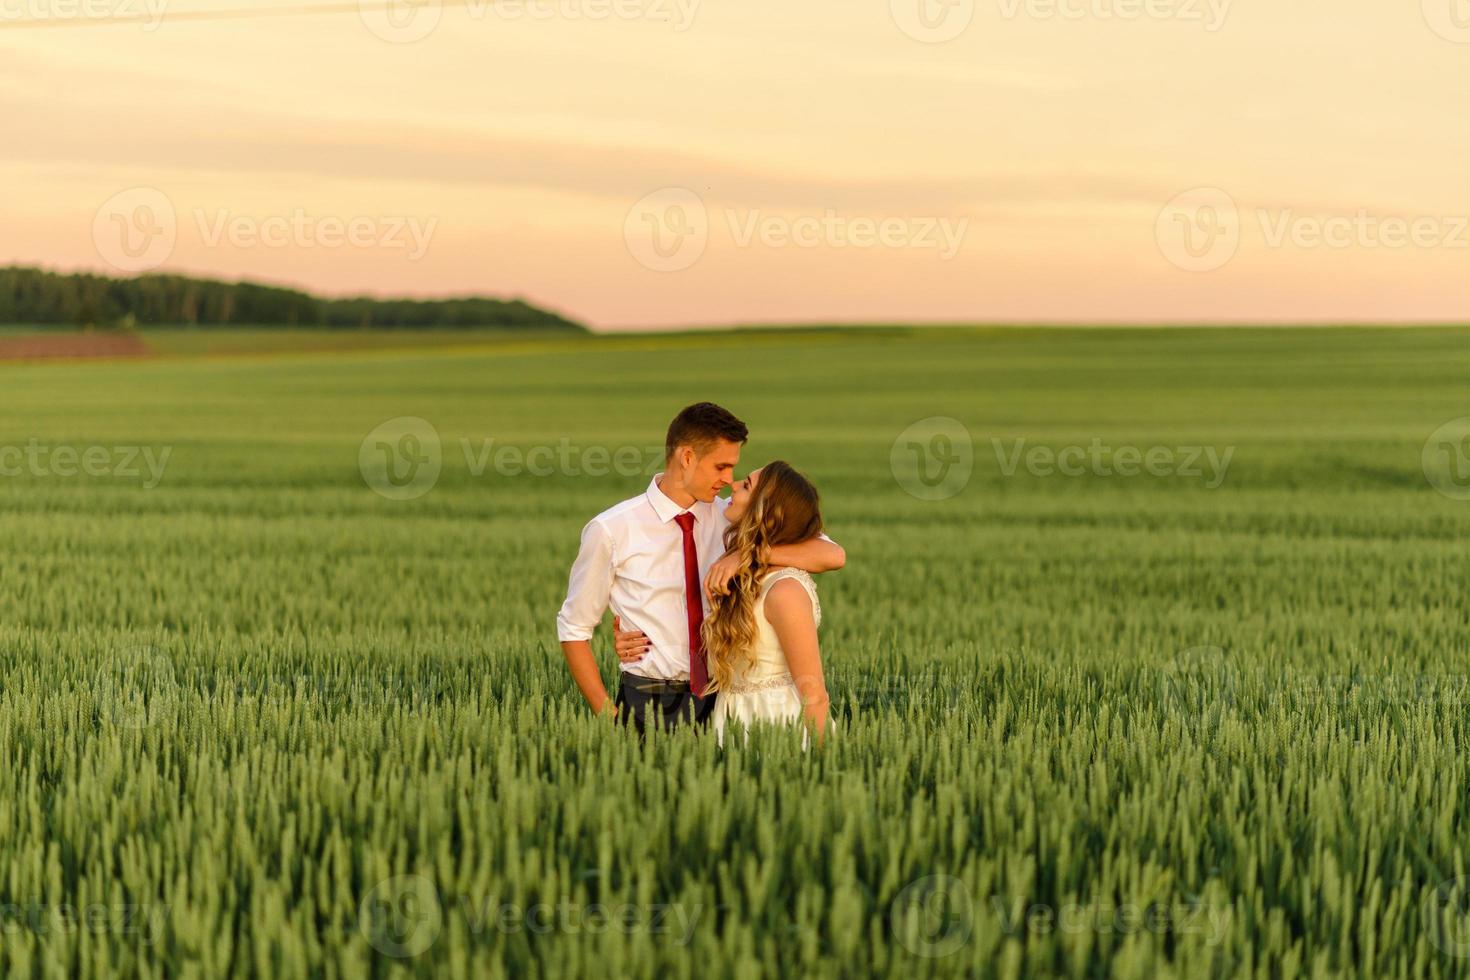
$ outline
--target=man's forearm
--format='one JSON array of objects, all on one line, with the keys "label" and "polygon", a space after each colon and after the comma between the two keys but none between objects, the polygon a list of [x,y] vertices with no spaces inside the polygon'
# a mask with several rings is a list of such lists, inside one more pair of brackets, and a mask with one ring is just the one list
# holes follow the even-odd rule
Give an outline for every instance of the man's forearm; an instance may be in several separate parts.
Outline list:
[{"label": "man's forearm", "polygon": [[841,569],[845,564],[845,550],[835,542],[818,537],[796,544],[772,546],[770,556],[771,564],[798,568],[813,573],[821,573]]},{"label": "man's forearm", "polygon": [[563,641],[561,645],[573,678],[584,698],[595,713],[601,713],[610,703],[589,641]]}]

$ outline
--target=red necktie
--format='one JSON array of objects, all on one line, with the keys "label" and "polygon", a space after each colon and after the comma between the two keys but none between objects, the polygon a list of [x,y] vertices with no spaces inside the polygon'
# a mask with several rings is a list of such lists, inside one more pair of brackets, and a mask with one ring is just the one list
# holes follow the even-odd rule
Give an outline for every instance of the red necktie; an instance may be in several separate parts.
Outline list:
[{"label": "red necktie", "polygon": [[686,512],[676,516],[675,520],[682,530],[685,579],[685,585],[690,655],[690,679],[691,691],[697,696],[703,696],[708,682],[708,676],[702,640],[703,601],[699,577],[698,559],[692,530],[695,518],[692,513]]}]

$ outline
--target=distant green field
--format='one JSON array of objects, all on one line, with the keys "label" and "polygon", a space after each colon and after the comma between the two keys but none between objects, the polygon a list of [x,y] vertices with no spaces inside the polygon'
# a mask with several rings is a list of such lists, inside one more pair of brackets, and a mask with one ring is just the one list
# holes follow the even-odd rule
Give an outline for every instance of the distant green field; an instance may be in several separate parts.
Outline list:
[{"label": "distant green field", "polygon": [[[421,351],[0,366],[0,723],[7,763],[0,784],[0,976],[1023,976],[1131,977],[1456,976],[1470,974],[1470,562],[1470,439],[1450,421],[1470,415],[1470,330],[1125,330],[990,329],[513,339]],[[667,420],[687,401],[723,402],[752,426],[741,468],[784,457],[814,478],[849,567],[821,578],[822,642],[839,734],[809,754],[787,733],[763,732],[724,752],[693,732],[642,744],[588,716],[565,672],[553,625],[583,522],[647,484]],[[181,333],[149,340],[168,354],[227,353]],[[276,350],[264,331],[233,338],[255,353]]]}]

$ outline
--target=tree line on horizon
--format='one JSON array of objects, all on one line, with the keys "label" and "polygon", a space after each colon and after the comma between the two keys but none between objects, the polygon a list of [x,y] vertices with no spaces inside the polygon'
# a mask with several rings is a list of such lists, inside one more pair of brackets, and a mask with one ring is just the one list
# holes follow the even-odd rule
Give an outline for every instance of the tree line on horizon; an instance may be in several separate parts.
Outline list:
[{"label": "tree line on horizon", "polygon": [[427,300],[359,298],[326,299],[298,290],[243,281],[229,282],[175,275],[148,274],[127,280],[86,273],[64,274],[28,267],[0,267],[0,324],[115,329],[149,326],[271,326],[317,328],[370,328],[495,327],[585,329],[581,325],[519,299],[503,300],[477,296]]}]

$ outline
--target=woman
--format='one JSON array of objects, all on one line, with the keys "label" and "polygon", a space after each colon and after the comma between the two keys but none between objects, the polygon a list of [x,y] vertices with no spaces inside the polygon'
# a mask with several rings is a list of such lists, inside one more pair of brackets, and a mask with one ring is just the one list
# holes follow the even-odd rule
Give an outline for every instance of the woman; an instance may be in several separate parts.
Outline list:
[{"label": "woman", "polygon": [[805,570],[769,565],[770,547],[809,540],[823,530],[815,486],[784,461],[773,461],[735,485],[725,514],[731,525],[724,534],[727,553],[737,556],[739,569],[722,595],[715,596],[702,633],[714,689],[718,692],[711,721],[721,745],[726,726],[734,722],[746,728],[759,723],[804,724],[803,747],[811,731],[821,740],[829,728],[829,701],[822,669],[817,630],[822,615],[813,579]]}]

